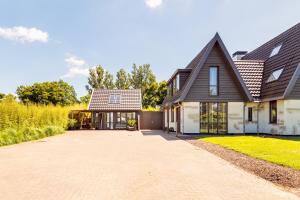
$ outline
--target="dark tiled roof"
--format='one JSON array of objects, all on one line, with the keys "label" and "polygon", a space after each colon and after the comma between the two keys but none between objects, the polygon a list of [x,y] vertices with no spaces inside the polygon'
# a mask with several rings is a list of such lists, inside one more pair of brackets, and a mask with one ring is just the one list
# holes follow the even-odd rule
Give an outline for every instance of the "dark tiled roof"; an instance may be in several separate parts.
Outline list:
[{"label": "dark tiled roof", "polygon": [[[261,94],[261,98],[264,99],[279,97],[282,97],[297,67],[300,62],[300,22],[298,24],[272,39],[266,43],[249,53],[244,56],[241,60],[265,60],[264,69],[262,81]],[[281,68],[284,67],[283,73],[278,80],[273,82],[267,83],[267,80],[273,71]],[[280,44],[282,44],[281,48],[278,54],[272,57],[269,57],[273,49]]]},{"label": "dark tiled roof", "polygon": [[[109,111],[113,111],[124,110],[122,111],[140,110],[142,109],[142,105],[141,90],[139,89],[119,90],[115,89],[115,90],[100,89],[98,90],[94,90],[91,99],[88,109],[90,110]],[[120,103],[109,103],[109,99],[110,95],[120,95]]]},{"label": "dark tiled roof", "polygon": [[263,74],[264,67],[264,63],[263,61],[255,60],[237,60],[239,61],[234,61],[235,64],[244,81],[252,96],[256,99],[260,97],[261,91],[261,86]]}]

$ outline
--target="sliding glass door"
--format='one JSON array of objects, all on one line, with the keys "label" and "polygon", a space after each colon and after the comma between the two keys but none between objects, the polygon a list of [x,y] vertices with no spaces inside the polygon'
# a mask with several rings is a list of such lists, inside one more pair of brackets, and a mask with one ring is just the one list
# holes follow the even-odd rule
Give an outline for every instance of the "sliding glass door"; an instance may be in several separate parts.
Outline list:
[{"label": "sliding glass door", "polygon": [[227,103],[220,103],[214,102],[206,103],[208,102],[202,103],[201,101],[200,106],[200,133],[208,133],[213,134],[226,133],[227,131]]}]

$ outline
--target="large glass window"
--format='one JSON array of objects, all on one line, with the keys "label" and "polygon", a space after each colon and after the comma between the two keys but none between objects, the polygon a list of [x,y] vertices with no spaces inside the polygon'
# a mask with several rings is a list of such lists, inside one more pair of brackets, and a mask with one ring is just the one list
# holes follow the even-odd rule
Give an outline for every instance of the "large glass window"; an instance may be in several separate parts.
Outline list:
[{"label": "large glass window", "polygon": [[218,90],[218,86],[219,82],[218,77],[218,67],[214,66],[209,68],[209,92],[210,96],[217,96],[219,91]]},{"label": "large glass window", "polygon": [[127,127],[127,124],[128,120],[132,119],[136,119],[136,115],[135,112],[117,112],[116,115],[116,120],[118,120],[114,122],[116,128],[119,129],[123,129]]},{"label": "large glass window", "polygon": [[227,133],[227,103],[218,103],[214,102],[208,103],[202,103],[201,101],[200,106],[200,133],[210,133],[215,134],[219,133],[224,134],[222,133]]},{"label": "large glass window", "polygon": [[270,111],[270,123],[276,124],[277,122],[277,101],[270,101],[270,107],[269,105]]},{"label": "large glass window", "polygon": [[200,103],[200,133],[206,133],[210,132],[208,130],[208,124],[209,120],[208,119],[209,116],[208,109],[209,111],[208,107],[208,103]]}]

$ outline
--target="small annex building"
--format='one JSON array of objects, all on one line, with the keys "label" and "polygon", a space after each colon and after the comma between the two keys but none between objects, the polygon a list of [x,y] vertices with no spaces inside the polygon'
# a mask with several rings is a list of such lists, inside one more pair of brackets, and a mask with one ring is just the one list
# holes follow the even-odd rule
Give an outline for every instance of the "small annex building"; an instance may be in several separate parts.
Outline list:
[{"label": "small annex building", "polygon": [[99,130],[116,129],[126,129],[128,120],[133,119],[137,120],[137,130],[140,126],[140,114],[142,110],[142,97],[140,89],[129,89],[125,90],[117,89],[97,89],[93,91],[88,107],[88,111],[91,112],[92,122],[94,128]]}]

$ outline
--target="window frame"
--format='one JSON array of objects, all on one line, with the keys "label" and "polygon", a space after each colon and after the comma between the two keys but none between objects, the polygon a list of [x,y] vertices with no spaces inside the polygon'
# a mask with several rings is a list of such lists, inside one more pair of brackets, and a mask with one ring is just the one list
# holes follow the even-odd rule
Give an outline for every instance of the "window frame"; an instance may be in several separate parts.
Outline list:
[{"label": "window frame", "polygon": [[[277,124],[278,115],[277,102],[275,99],[274,101],[270,101],[269,104],[269,123],[272,124]],[[272,111],[275,110],[275,114],[274,118],[272,115]]]},{"label": "window frame", "polygon": [[[279,68],[275,70],[272,71],[267,80],[266,83],[269,83],[279,80],[283,73],[284,69],[284,67],[280,67],[282,68]],[[282,71],[281,72],[276,80],[276,78],[275,78],[273,74],[278,71]],[[273,75],[274,79],[275,80],[270,80],[270,79]]]},{"label": "window frame", "polygon": [[174,110],[175,110],[173,105],[171,108],[171,122],[174,122],[174,114],[175,116]]},{"label": "window frame", "polygon": [[[272,50],[269,56],[269,58],[271,58],[279,54],[280,51],[282,47],[282,43],[278,43],[280,44],[275,45]],[[277,49],[279,50],[275,53],[272,53]]]},{"label": "window frame", "polygon": [[121,102],[121,94],[111,94],[109,95],[108,104],[120,104]]},{"label": "window frame", "polygon": [[180,76],[179,72],[176,76],[176,91],[179,91],[180,89]]},{"label": "window frame", "polygon": [[253,122],[253,108],[252,107],[248,107],[248,122]]},{"label": "window frame", "polygon": [[[208,76],[209,76],[208,80],[208,84],[209,96],[210,96],[214,97],[219,96],[219,66],[210,66],[209,69]],[[216,69],[217,73],[216,74],[216,77],[217,75],[216,80],[217,81],[216,85],[211,85],[211,69]],[[211,89],[211,87],[216,87],[216,94],[212,94]]]}]

